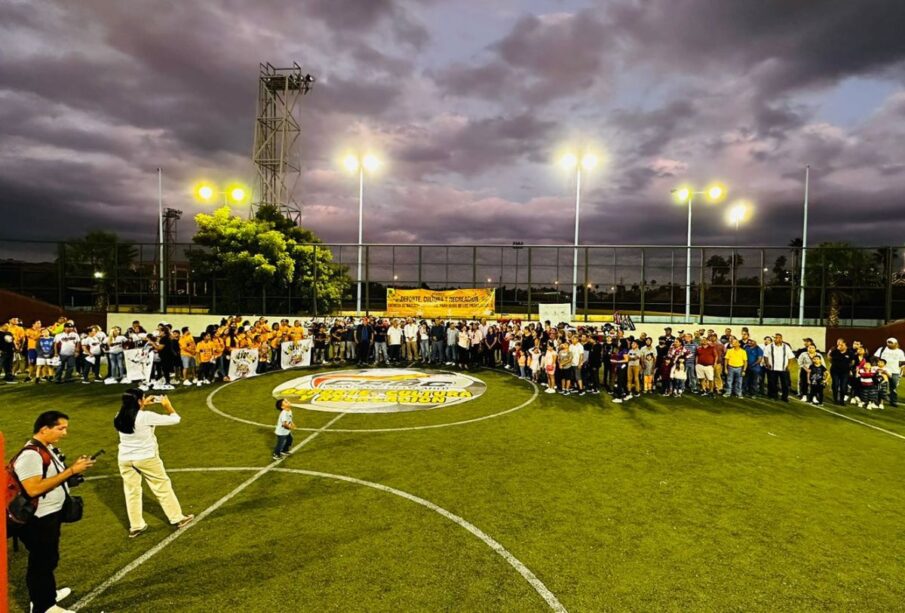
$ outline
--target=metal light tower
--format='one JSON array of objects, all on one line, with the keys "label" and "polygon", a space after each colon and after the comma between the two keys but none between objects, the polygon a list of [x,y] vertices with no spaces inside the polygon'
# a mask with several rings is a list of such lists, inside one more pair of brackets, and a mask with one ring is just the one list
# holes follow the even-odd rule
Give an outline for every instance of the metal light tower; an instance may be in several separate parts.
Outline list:
[{"label": "metal light tower", "polygon": [[277,68],[268,63],[260,64],[260,70],[254,143],[252,154],[252,160],[256,170],[256,201],[252,203],[250,213],[262,205],[276,206],[284,215],[299,226],[301,219],[301,208],[292,194],[300,175],[300,158],[297,143],[301,131],[295,113],[300,97],[309,92],[315,80],[310,74],[303,74],[300,66],[294,62],[291,68]]}]

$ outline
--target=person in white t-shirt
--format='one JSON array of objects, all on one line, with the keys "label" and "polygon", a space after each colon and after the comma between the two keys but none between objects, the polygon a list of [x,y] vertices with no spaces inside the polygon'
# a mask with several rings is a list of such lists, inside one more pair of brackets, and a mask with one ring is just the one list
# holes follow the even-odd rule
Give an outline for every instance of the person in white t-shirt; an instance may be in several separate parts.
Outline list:
[{"label": "person in white t-shirt", "polygon": [[405,359],[411,362],[415,361],[418,357],[418,350],[417,346],[418,334],[418,326],[412,318],[408,318],[403,329],[405,341]]},{"label": "person in white t-shirt", "polygon": [[68,468],[64,465],[61,454],[55,445],[68,434],[68,415],[58,411],[46,411],[37,418],[33,430],[33,437],[17,455],[12,462],[16,477],[20,483],[24,494],[37,500],[37,507],[32,518],[25,524],[15,529],[15,535],[29,551],[26,579],[32,610],[38,612],[65,612],[56,603],[72,593],[69,588],[57,589],[54,574],[59,558],[60,531],[63,508],[67,497],[68,479],[84,472],[94,464],[94,460],[86,456],[81,456]]},{"label": "person in white t-shirt", "polygon": [[399,326],[398,320],[394,319],[391,326],[387,330],[388,354],[388,358],[390,363],[394,364],[400,361],[401,357],[400,352],[402,344],[403,330]]},{"label": "person in white t-shirt", "polygon": [[107,352],[107,359],[109,367],[108,378],[105,382],[121,382],[125,375],[125,371],[124,348],[128,340],[122,333],[119,327],[114,326],[111,331],[104,344]]},{"label": "person in white t-shirt", "polygon": [[77,332],[75,332],[73,321],[67,321],[64,325],[64,332],[57,334],[54,338],[54,343],[59,361],[55,375],[54,381],[61,384],[65,372],[65,381],[70,382],[76,363],[76,358],[80,349],[80,338]]},{"label": "person in white t-shirt", "polygon": [[[155,431],[156,426],[167,426],[179,424],[181,419],[166,396],[147,396],[139,389],[129,389],[123,394],[121,407],[114,420],[114,426],[120,434],[118,459],[130,524],[129,538],[137,537],[149,528],[143,517],[142,508],[142,481],[145,480],[159,502],[170,523],[180,529],[193,520],[195,515],[184,515],[160,456]],[[159,403],[166,412],[165,416],[148,409],[153,403]]]},{"label": "person in white t-shirt", "polygon": [[100,372],[102,351],[102,341],[98,334],[98,329],[95,325],[88,329],[88,335],[81,339],[81,345],[82,351],[85,361],[83,366],[82,375],[83,379],[82,383],[86,384],[90,383],[89,376],[93,371],[95,382],[101,382],[100,377]]},{"label": "person in white t-shirt", "polygon": [[900,347],[896,338],[891,337],[886,340],[885,346],[878,348],[874,355],[878,358],[886,360],[889,373],[889,398],[891,406],[898,407],[898,400],[897,389],[903,367],[905,367],[905,353]]}]

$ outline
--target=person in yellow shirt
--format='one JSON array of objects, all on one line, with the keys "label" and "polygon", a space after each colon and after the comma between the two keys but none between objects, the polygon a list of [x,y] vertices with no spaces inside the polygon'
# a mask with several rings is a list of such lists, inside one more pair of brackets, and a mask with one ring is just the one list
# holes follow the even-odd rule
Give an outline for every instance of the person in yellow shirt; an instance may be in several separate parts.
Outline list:
[{"label": "person in yellow shirt", "polygon": [[741,348],[737,338],[732,337],[731,342],[731,348],[726,351],[725,358],[727,377],[725,388],[723,396],[728,397],[734,394],[738,397],[742,397],[742,383],[743,377],[747,364],[747,354],[745,350]]},{"label": "person in yellow shirt", "polygon": [[213,341],[210,333],[205,331],[201,341],[196,344],[196,351],[200,372],[200,381],[204,384],[210,384],[215,377],[214,368],[215,353],[217,349],[217,344]]},{"label": "person in yellow shirt", "polygon": [[21,322],[18,318],[10,318],[7,329],[13,336],[15,349],[13,355],[13,373],[17,374],[28,371],[27,365],[27,361],[25,353],[26,349],[26,338],[25,329],[22,327]]},{"label": "person in yellow shirt", "polygon": [[28,374],[25,380],[26,382],[36,377],[37,359],[37,343],[41,335],[42,327],[42,321],[36,320],[32,326],[25,331],[28,369]]},{"label": "person in yellow shirt", "polygon": [[202,384],[197,375],[196,353],[197,349],[195,340],[188,326],[184,326],[181,331],[181,335],[179,341],[180,352],[183,370],[183,385],[187,386],[194,383],[197,387]]},{"label": "person in yellow shirt", "polygon": [[289,337],[292,342],[298,342],[305,338],[305,329],[302,325],[300,320],[296,320],[290,330]]}]

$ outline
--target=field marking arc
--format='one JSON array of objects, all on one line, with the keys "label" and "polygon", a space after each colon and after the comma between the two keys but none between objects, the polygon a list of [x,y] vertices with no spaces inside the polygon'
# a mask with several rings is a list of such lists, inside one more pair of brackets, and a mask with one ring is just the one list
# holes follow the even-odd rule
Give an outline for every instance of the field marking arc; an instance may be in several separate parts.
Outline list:
[{"label": "field marking arc", "polygon": [[[496,413],[475,418],[448,423],[406,427],[386,428],[373,428],[353,429],[331,428],[329,432],[354,433],[369,433],[411,431],[442,428],[461,425],[483,421],[508,414],[524,408],[535,401],[539,396],[539,388],[536,383],[530,380],[524,380],[532,386],[534,394],[529,399],[515,407]],[[225,418],[242,423],[264,428],[272,429],[274,425],[249,420],[231,415],[217,408],[213,401],[213,397],[221,390],[244,379],[229,382],[211,391],[206,398],[206,406],[213,412]],[[297,431],[318,431],[318,429],[297,427]]]},{"label": "field marking arc", "polygon": [[[76,611],[90,603],[128,573],[142,565],[158,553],[207,517],[267,473],[275,469],[283,460],[282,458],[272,462],[266,466],[254,469],[256,473],[197,515],[193,521],[183,528],[172,533],[146,552],[118,571],[83,597],[72,608]],[[291,449],[290,453],[296,452],[345,415],[341,413],[317,431],[311,434]]]},{"label": "field marking arc", "polygon": [[[283,468],[270,465],[252,479],[255,479],[267,472],[275,472],[302,475],[336,480],[367,487],[398,496],[424,507],[453,522],[480,540],[504,560],[525,579],[550,608],[558,613],[566,613],[566,609],[549,589],[532,571],[501,544],[475,525],[463,518],[419,496],[386,485],[349,476],[302,469]],[[223,472],[262,471],[259,467],[201,467],[167,469],[171,473],[208,472]],[[75,610],[87,604],[125,574],[124,568],[76,604]],[[132,570],[165,546],[186,530],[182,530],[170,536],[125,568]],[[88,479],[95,480],[114,478],[120,475],[95,475]],[[207,510],[203,513],[209,514]]]}]

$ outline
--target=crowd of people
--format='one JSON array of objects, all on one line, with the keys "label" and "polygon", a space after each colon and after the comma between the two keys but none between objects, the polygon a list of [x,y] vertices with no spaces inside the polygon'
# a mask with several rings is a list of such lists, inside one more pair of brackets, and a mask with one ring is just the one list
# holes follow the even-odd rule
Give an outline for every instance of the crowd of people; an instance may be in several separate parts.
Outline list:
[{"label": "crowd of people", "polygon": [[[0,327],[0,359],[7,382],[68,382],[76,372],[82,382],[126,382],[123,352],[127,348],[150,347],[154,361],[149,383],[152,388],[167,390],[177,385],[201,385],[228,379],[231,352],[236,349],[257,350],[259,373],[280,368],[280,344],[310,340],[312,365],[345,364],[396,366],[418,364],[462,369],[503,368],[540,384],[547,393],[587,395],[606,391],[617,404],[645,394],[760,397],[788,400],[792,393],[808,403],[823,404],[825,388],[830,387],[835,404],[852,403],[871,410],[897,405],[897,388],[905,357],[895,337],[872,352],[855,339],[850,345],[842,338],[825,356],[809,337],[795,350],[778,334],[755,340],[744,326],[737,335],[728,327],[719,336],[714,330],[674,331],[669,326],[656,338],[610,325],[576,327],[548,322],[427,320],[414,318],[340,317],[324,321],[281,320],[270,323],[264,316],[253,321],[230,316],[195,333],[188,327],[176,328],[163,321],[148,332],[137,319],[126,331],[114,326],[106,333],[96,325],[80,332],[64,317],[46,328],[40,320],[25,328],[17,317]],[[793,359],[798,367],[798,390],[791,390]]]}]

